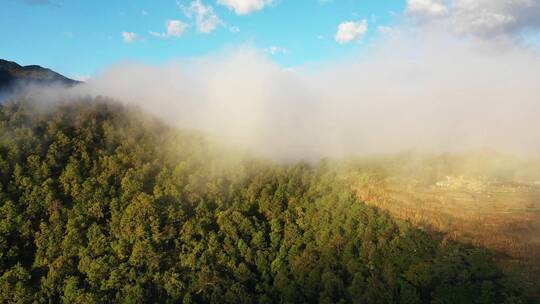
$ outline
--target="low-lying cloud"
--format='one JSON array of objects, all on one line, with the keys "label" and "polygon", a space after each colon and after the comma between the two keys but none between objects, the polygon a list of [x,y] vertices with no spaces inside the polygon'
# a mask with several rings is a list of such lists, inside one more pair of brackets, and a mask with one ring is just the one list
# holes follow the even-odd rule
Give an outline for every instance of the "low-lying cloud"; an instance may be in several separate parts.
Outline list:
[{"label": "low-lying cloud", "polygon": [[267,58],[264,51],[243,47],[196,59],[175,61],[159,66],[136,63],[124,63],[113,66],[70,92],[76,95],[104,95],[137,105],[179,127],[202,130],[232,144],[239,145],[261,155],[283,160],[335,157],[353,154],[391,153],[409,150],[432,151],[456,151],[484,148],[536,157],[540,155],[540,56],[535,51],[511,44],[471,40],[429,31],[402,29],[388,34],[363,54],[321,67],[281,68]]}]

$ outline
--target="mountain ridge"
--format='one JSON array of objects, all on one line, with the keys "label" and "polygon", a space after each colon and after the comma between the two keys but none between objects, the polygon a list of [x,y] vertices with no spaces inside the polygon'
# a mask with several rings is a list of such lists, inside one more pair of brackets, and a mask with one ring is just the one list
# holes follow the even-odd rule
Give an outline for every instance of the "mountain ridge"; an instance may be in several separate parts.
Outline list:
[{"label": "mountain ridge", "polygon": [[74,80],[64,76],[50,69],[37,65],[31,65],[23,66],[15,62],[2,59],[0,59],[0,91],[11,91],[16,90],[17,86],[29,84],[47,85],[55,83],[68,86],[72,86],[81,83],[80,81]]}]

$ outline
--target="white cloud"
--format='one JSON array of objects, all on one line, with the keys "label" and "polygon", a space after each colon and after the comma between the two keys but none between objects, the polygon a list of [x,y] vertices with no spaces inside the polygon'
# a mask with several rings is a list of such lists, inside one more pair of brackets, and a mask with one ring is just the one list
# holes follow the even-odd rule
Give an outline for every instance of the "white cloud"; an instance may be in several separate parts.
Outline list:
[{"label": "white cloud", "polygon": [[210,33],[218,27],[224,24],[223,22],[215,12],[211,5],[206,5],[200,0],[196,0],[191,2],[189,6],[180,6],[184,13],[187,17],[191,18],[195,17],[196,25],[198,31],[202,33]]},{"label": "white cloud", "polygon": [[382,34],[388,34],[392,33],[394,29],[392,27],[386,26],[379,26],[378,28],[378,32]]},{"label": "white cloud", "polygon": [[240,28],[237,26],[230,26],[229,29],[232,33],[236,33],[240,32]]},{"label": "white cloud", "polygon": [[288,52],[286,48],[274,45],[271,46],[265,50],[272,55],[282,54],[286,54]]},{"label": "white cloud", "polygon": [[[486,36],[491,36],[513,32],[521,27],[526,26],[526,22],[534,20],[527,20],[527,10],[536,11],[536,14],[540,14],[540,3],[527,0],[516,0],[512,1],[494,0],[487,1],[483,0],[454,0],[454,9],[452,17],[450,21],[452,26],[460,33],[473,33]],[[537,21],[536,26],[540,25]]]},{"label": "white cloud", "polygon": [[168,20],[166,24],[166,29],[168,30],[164,33],[154,32],[152,31],[149,33],[153,36],[160,38],[181,37],[184,32],[185,32],[187,28],[186,24],[179,20]]},{"label": "white cloud", "polygon": [[415,15],[422,17],[439,16],[444,15],[448,12],[448,8],[442,0],[407,0],[407,13]]},{"label": "white cloud", "polygon": [[225,6],[231,10],[232,10],[238,15],[243,15],[262,10],[266,6],[272,3],[272,0],[218,0],[217,3],[221,5]]},{"label": "white cloud", "polygon": [[148,14],[149,13],[145,10],[141,10],[141,15],[143,16],[147,16]]},{"label": "white cloud", "polygon": [[407,14],[431,25],[435,25],[444,27],[456,33],[461,34],[473,35],[481,37],[512,36],[519,37],[525,32],[536,32],[540,31],[540,1],[536,0],[447,0],[444,2],[441,0],[408,0],[407,5]]},{"label": "white cloud", "polygon": [[167,23],[167,35],[170,37],[174,36],[175,37],[179,37],[183,34],[186,29],[187,26],[182,22],[178,20],[169,20]]},{"label": "white cloud", "polygon": [[368,28],[368,23],[365,19],[358,22],[349,21],[341,23],[338,27],[338,30],[335,36],[335,40],[341,44],[348,43],[361,37],[367,32]]},{"label": "white cloud", "polygon": [[137,34],[133,32],[122,32],[122,37],[125,43],[131,43],[137,40]]}]

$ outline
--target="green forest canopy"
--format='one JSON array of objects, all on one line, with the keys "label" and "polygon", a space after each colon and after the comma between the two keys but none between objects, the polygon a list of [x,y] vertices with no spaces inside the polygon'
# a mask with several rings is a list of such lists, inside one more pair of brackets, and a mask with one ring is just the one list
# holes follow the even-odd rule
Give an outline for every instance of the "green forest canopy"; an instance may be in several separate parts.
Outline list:
[{"label": "green forest canopy", "polygon": [[0,303],[374,303],[523,303],[521,292],[493,263],[488,253],[483,250],[438,239],[359,201],[329,160],[316,164],[275,164],[269,161],[224,152],[199,133],[177,130],[145,116],[135,109],[99,98],[94,100],[67,102],[39,110],[35,104],[23,101],[11,102],[0,106]]}]

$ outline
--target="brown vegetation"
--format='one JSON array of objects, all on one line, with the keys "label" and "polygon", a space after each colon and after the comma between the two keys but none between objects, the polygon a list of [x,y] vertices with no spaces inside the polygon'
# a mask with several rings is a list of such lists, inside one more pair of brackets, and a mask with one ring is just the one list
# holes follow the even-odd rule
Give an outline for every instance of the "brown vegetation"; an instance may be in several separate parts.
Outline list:
[{"label": "brown vegetation", "polygon": [[[444,239],[449,239],[487,248],[495,253],[497,262],[510,273],[516,275],[527,287],[535,297],[540,297],[540,285],[537,280],[540,276],[540,187],[533,182],[517,181],[515,169],[510,176],[496,178],[470,174],[466,175],[443,175],[445,170],[430,170],[429,178],[420,177],[423,165],[416,164],[418,171],[398,170],[385,162],[379,162],[377,166],[370,160],[370,169],[360,166],[348,175],[359,198],[368,204],[387,211],[395,217],[409,221],[416,226],[433,233],[440,233]],[[410,165],[402,163],[398,166],[406,167]]]}]

